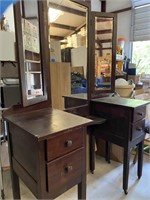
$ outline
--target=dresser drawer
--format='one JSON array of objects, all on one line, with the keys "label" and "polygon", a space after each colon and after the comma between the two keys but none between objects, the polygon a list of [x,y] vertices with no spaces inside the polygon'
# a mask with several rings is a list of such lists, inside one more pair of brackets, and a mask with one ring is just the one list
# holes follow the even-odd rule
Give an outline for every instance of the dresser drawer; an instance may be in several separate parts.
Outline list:
[{"label": "dresser drawer", "polygon": [[67,154],[67,155],[47,163],[46,168],[47,166],[47,174],[48,192],[49,192],[53,195],[51,196],[54,197],[56,192],[57,193],[59,192],[61,193],[65,191],[71,187],[79,182],[80,182],[82,176],[83,170],[83,162],[84,164],[83,158],[84,154],[84,149],[82,148],[80,149],[74,151],[74,152]]},{"label": "dresser drawer", "polygon": [[133,118],[133,122],[139,121],[140,120],[144,118],[145,118],[146,114],[146,106],[145,106],[135,109]]},{"label": "dresser drawer", "polygon": [[52,138],[47,140],[46,156],[46,160],[49,161],[50,161],[66,154],[67,153],[72,151],[83,146],[84,142],[84,129],[85,128],[82,127],[78,128],[64,132],[61,134],[59,134]]},{"label": "dresser drawer", "polygon": [[131,141],[138,138],[139,137],[143,136],[143,138],[145,134],[144,130],[145,126],[145,120],[144,119],[140,121],[138,121],[138,122],[133,124],[132,126],[131,137],[130,139]]}]

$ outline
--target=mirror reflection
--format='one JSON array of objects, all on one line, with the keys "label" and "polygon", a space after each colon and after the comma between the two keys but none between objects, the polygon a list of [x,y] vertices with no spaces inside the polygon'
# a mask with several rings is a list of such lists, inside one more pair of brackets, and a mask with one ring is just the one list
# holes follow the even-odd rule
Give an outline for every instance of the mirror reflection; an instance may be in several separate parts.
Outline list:
[{"label": "mirror reflection", "polygon": [[70,88],[68,88],[68,94],[77,94],[82,93],[87,94],[87,8],[84,6],[75,3],[69,0],[59,0],[57,1],[53,0],[49,0],[49,16],[50,38],[50,55],[51,67],[57,63],[63,66],[65,71],[65,63],[69,64],[69,75],[68,75],[66,71],[66,79],[70,75]]},{"label": "mirror reflection", "polygon": [[27,100],[43,95],[42,76],[41,63],[40,44],[39,33],[38,6],[37,1],[23,1],[22,4],[22,27],[23,47],[24,51],[25,75],[26,90]]},{"label": "mirror reflection", "polygon": [[113,30],[113,18],[95,17],[95,90],[110,90],[111,88],[111,84],[112,62],[112,48]]}]

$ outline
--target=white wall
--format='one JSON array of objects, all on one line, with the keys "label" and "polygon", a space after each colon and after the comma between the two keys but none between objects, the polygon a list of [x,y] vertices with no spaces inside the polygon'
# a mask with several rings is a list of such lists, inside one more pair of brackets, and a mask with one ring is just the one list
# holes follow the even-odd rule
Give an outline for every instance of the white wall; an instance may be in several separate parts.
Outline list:
[{"label": "white wall", "polygon": [[101,4],[100,0],[91,0],[91,9],[92,11],[96,11],[100,12],[101,10]]},{"label": "white wall", "polygon": [[131,10],[129,11],[123,12],[118,14],[117,17],[117,38],[118,38],[122,37],[126,39],[124,51],[125,57],[126,55],[129,59],[130,57],[130,47],[131,31]]},{"label": "white wall", "polygon": [[131,6],[131,0],[106,0],[106,11],[109,12],[113,12],[114,11],[123,9]]},{"label": "white wall", "polygon": [[61,62],[61,46],[59,41],[57,41],[51,40],[50,43],[50,50],[51,48],[50,53],[50,59],[55,59],[56,62]]},{"label": "white wall", "polygon": [[82,46],[77,48],[71,49],[71,63],[72,67],[79,67],[83,66],[84,68],[84,76],[86,79],[87,69],[87,58],[86,60],[87,56],[87,50],[86,46]]},{"label": "white wall", "polygon": [[14,22],[14,18],[13,5],[10,5],[5,12],[4,15],[6,18],[7,21],[8,19],[9,27],[11,32],[15,32]]}]

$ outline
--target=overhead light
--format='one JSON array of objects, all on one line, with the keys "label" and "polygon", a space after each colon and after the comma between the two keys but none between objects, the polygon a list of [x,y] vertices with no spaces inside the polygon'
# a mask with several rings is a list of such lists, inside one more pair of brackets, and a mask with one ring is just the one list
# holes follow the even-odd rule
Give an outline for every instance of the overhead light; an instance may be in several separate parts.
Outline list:
[{"label": "overhead light", "polygon": [[48,12],[49,18],[49,20],[51,23],[57,20],[58,18],[59,17],[64,14],[63,13],[61,10],[60,10],[52,8],[49,8]]}]

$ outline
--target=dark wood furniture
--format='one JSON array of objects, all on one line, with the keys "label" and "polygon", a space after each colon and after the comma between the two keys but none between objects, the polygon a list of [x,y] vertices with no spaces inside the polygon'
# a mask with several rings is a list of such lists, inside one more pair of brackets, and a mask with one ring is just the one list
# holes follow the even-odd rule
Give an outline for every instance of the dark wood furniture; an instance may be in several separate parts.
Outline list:
[{"label": "dark wood furniture", "polygon": [[86,126],[93,121],[92,120],[81,117],[62,111],[49,108],[45,108],[32,111],[27,109],[25,111],[20,109],[18,111],[14,110],[14,112],[6,111],[4,116],[7,121],[8,125],[9,149],[11,168],[12,181],[13,195],[14,199],[20,199],[19,178],[21,178],[25,184],[38,199],[51,199],[55,198],[76,184],[78,185],[78,199],[86,199],[86,163],[85,146]]},{"label": "dark wood furniture", "polygon": [[[55,198],[73,186],[78,185],[78,199],[86,199],[86,167],[85,144],[86,126],[93,121],[92,120],[74,115],[63,111],[56,110],[51,108],[50,71],[49,64],[50,60],[48,35],[48,6],[47,1],[36,0],[32,1],[24,0],[18,0],[14,6],[15,27],[16,37],[16,45],[17,59],[19,71],[19,79],[20,83],[21,99],[20,105],[14,106],[6,111],[3,115],[4,119],[7,121],[8,129],[8,138],[11,173],[12,180],[13,198],[16,199],[20,199],[21,197],[19,185],[19,178],[22,179],[25,184],[38,199],[51,199]],[[82,4],[86,6],[85,2]],[[74,2],[79,2],[75,0]]]},{"label": "dark wood furniture", "polygon": [[[123,172],[123,189],[126,195],[127,194],[128,186],[129,167],[130,155],[130,150],[137,145],[138,149],[138,171],[137,173],[139,180],[142,175],[143,155],[143,145],[145,134],[145,120],[146,106],[149,102],[141,100],[129,99],[118,97],[102,97],[104,98],[95,99],[91,100],[88,105],[69,108],[66,110],[70,110],[70,112],[88,117],[90,116],[95,117],[94,122],[88,126],[90,155],[90,171],[94,174],[95,164],[95,139],[98,138],[103,139],[106,143],[106,161],[110,162],[110,147],[111,143],[115,144],[119,146],[123,147],[124,151]],[[65,102],[72,97],[65,97]],[[75,104],[76,98],[70,100]],[[68,104],[65,105],[68,106]]]},{"label": "dark wood furniture", "polygon": [[[144,101],[139,100],[127,99],[119,97],[108,97],[92,100],[90,105],[91,107],[91,114],[94,115],[105,118],[106,122],[101,125],[97,125],[91,130],[90,135],[90,150],[91,158],[90,162],[94,163],[94,159],[95,149],[94,151],[95,138],[100,138],[108,142],[110,142],[120,146],[124,148],[123,174],[123,189],[126,195],[127,194],[128,186],[129,167],[130,155],[130,150],[137,145],[138,147],[138,171],[137,173],[139,180],[142,174],[143,154],[143,145],[145,134],[145,121],[146,105],[149,103]],[[109,146],[107,146],[108,151],[107,152],[107,157],[109,162]],[[89,165],[92,166],[91,171],[94,172],[94,164]]]},{"label": "dark wood furniture", "polygon": [[[144,130],[145,124],[145,116],[146,106],[147,102],[138,100],[121,98],[116,97],[114,93],[115,91],[115,84],[116,52],[116,23],[117,25],[116,15],[108,13],[96,13],[90,13],[91,22],[90,23],[91,27],[89,32],[90,36],[89,40],[90,42],[90,57],[89,66],[87,70],[88,88],[87,99],[71,95],[65,96],[65,106],[67,110],[75,114],[88,117],[93,116],[100,119],[102,118],[107,119],[102,123],[96,122],[88,127],[90,136],[90,165],[91,171],[93,174],[95,166],[94,164],[95,144],[95,137],[100,138],[106,141],[106,159],[109,163],[110,159],[110,144],[113,143],[120,146],[124,148],[123,175],[123,190],[127,195],[128,185],[129,165],[130,153],[131,148],[137,145],[139,154],[138,161],[138,178],[140,178],[142,174],[143,154],[143,143],[145,134]],[[103,40],[105,32],[109,33],[109,38]],[[104,72],[103,68],[103,64],[107,64],[107,68]],[[111,78],[106,81],[107,74]],[[102,26],[106,28],[106,30],[102,30]],[[108,26],[105,24],[108,23]],[[104,87],[100,87],[104,85]]]}]

